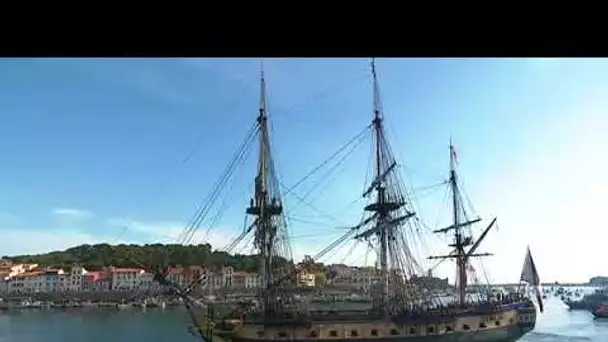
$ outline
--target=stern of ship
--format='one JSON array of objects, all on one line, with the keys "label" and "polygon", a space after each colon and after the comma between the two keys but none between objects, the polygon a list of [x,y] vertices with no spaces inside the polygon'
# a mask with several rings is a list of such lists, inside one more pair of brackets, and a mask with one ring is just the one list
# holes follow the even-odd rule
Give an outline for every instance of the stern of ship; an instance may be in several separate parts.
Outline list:
[{"label": "stern of ship", "polygon": [[536,308],[534,304],[530,299],[521,304],[517,307],[518,321],[518,326],[521,331],[522,336],[528,333],[534,329],[536,324],[537,316]]}]

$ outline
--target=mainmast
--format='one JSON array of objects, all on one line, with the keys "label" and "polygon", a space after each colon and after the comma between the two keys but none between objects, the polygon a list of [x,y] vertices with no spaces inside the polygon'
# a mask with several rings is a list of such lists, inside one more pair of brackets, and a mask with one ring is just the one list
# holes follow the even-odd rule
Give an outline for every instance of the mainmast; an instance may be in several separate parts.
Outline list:
[{"label": "mainmast", "polygon": [[262,309],[265,314],[271,313],[277,309],[276,296],[272,290],[274,281],[273,270],[273,257],[277,234],[277,224],[275,218],[282,214],[283,209],[278,194],[272,193],[277,191],[271,181],[274,169],[272,163],[268,126],[266,86],[263,69],[260,80],[260,103],[257,121],[259,133],[259,155],[254,195],[246,212],[256,217],[254,222],[255,230],[255,246],[259,249],[261,258],[260,262],[261,292],[269,291],[262,300]]},{"label": "mainmast", "polygon": [[[367,208],[365,210],[375,211],[378,216],[377,225],[384,227],[379,231],[380,237],[380,264],[382,280],[381,286],[382,286],[381,306],[382,310],[385,310],[389,288],[388,255],[388,227],[384,225],[388,214],[387,207],[384,206],[385,200],[385,188],[382,181],[376,183],[377,199],[376,206]],[[382,155],[381,151],[382,125],[382,119],[380,109],[380,97],[377,76],[375,66],[375,61],[373,58],[371,64],[373,80],[373,111],[374,115],[373,124],[375,134],[376,178],[381,176]]]},{"label": "mainmast", "polygon": [[380,95],[374,59],[372,60],[371,67],[373,79],[373,117],[372,124],[373,128],[375,161],[374,166],[374,180],[364,193],[364,197],[375,191],[375,200],[364,209],[374,214],[363,223],[375,222],[373,227],[355,236],[355,238],[362,238],[367,239],[375,235],[378,239],[379,248],[380,280],[380,297],[376,308],[383,314],[388,314],[389,294],[389,280],[391,272],[389,263],[391,250],[390,241],[395,241],[394,227],[402,221],[415,214],[408,212],[402,216],[393,219],[393,212],[403,207],[405,203],[405,198],[398,190],[388,186],[392,185],[390,175],[397,165],[384,135],[383,122],[380,100]]}]

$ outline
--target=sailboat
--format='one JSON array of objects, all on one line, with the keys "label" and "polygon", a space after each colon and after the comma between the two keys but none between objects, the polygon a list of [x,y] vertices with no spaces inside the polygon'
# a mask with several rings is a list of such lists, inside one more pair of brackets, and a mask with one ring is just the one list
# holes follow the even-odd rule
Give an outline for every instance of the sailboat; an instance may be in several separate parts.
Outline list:
[{"label": "sailboat", "polygon": [[[369,126],[374,138],[374,178],[362,195],[369,200],[363,219],[311,259],[318,260],[348,239],[356,239],[373,245],[378,250],[377,279],[372,286],[371,307],[364,310],[312,310],[295,299],[293,293],[302,265],[296,265],[291,254],[284,206],[273,160],[268,124],[266,83],[263,71],[260,80],[260,105],[254,128],[258,138],[258,159],[254,190],[246,213],[253,217],[253,222],[237,239],[252,233],[260,260],[259,271],[261,279],[256,299],[242,303],[228,313],[219,316],[210,304],[204,314],[195,313],[193,301],[189,294],[195,283],[183,290],[168,281],[162,274],[158,274],[157,280],[174,288],[176,293],[183,298],[195,324],[195,331],[205,341],[259,342],[272,340],[307,341],[467,341],[515,341],[533,329],[536,322],[536,308],[533,301],[523,294],[494,298],[489,292],[473,301],[468,295],[468,274],[471,268],[470,259],[490,254],[475,252],[496,221],[492,221],[475,241],[467,228],[481,219],[468,220],[463,208],[458,181],[454,148],[450,142],[450,155],[449,184],[452,197],[452,225],[435,231],[436,234],[453,234],[452,252],[447,255],[428,257],[432,259],[455,260],[457,272],[455,301],[447,303],[413,279],[426,273],[412,251],[405,233],[412,225],[417,215],[411,207],[408,193],[398,173],[397,163],[384,130],[377,73],[372,60],[373,94],[373,116]],[[536,286],[538,275],[528,252],[521,280]],[[205,284],[208,276],[204,272],[196,282]]]}]

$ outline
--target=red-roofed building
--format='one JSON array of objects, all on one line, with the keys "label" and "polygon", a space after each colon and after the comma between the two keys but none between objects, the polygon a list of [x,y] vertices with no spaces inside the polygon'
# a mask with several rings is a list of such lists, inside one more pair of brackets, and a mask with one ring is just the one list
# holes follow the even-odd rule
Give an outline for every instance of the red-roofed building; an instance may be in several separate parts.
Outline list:
[{"label": "red-roofed building", "polygon": [[232,286],[235,288],[245,288],[246,286],[246,281],[248,274],[247,272],[238,271],[234,271],[232,274]]},{"label": "red-roofed building", "polygon": [[180,286],[181,287],[187,286],[186,281],[186,270],[182,267],[178,265],[177,267],[172,267],[168,268],[167,273],[167,279],[171,282]]},{"label": "red-roofed building", "polygon": [[199,280],[201,276],[205,271],[206,270],[202,267],[197,265],[191,265],[185,270],[184,277],[184,281],[186,285],[187,286],[192,283]]},{"label": "red-roofed building", "polygon": [[109,268],[105,268],[97,272],[98,276],[89,291],[103,292],[107,292],[112,291],[112,284],[113,274]]},{"label": "red-roofed building", "polygon": [[102,277],[102,271],[89,271],[88,273],[83,276],[82,291],[87,292],[92,292],[100,290],[98,284],[99,284]]}]

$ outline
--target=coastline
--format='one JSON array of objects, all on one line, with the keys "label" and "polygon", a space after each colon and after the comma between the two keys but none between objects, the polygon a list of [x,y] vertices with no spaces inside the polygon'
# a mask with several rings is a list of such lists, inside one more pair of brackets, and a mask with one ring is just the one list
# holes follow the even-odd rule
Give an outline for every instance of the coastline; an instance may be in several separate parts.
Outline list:
[{"label": "coastline", "polygon": [[132,308],[160,308],[180,306],[181,302],[174,298],[164,295],[149,293],[125,292],[82,292],[80,293],[43,293],[6,296],[0,297],[0,311],[15,310],[60,309],[112,308],[123,309]]}]

